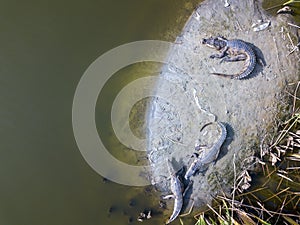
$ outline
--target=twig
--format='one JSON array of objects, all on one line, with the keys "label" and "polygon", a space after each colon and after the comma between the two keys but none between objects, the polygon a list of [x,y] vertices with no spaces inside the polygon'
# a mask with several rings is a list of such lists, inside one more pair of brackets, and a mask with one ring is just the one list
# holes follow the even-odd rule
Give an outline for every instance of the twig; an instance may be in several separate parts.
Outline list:
[{"label": "twig", "polygon": [[[267,174],[266,178],[269,178],[262,186],[263,187],[267,184],[271,176],[271,175],[277,171],[275,168],[274,171],[273,169],[270,173],[268,170],[268,176]],[[268,167],[267,166],[267,168],[268,168]]]},{"label": "twig", "polygon": [[288,32],[287,35],[291,43],[292,47],[292,50],[285,56],[287,57],[291,54],[298,49],[298,45],[295,46],[292,41],[291,37],[290,36]]},{"label": "twig", "polygon": [[277,175],[291,182],[294,182],[292,179],[286,176],[279,173],[277,173]]},{"label": "twig", "polygon": [[[288,127],[288,122],[294,118],[290,118],[292,119],[288,120],[286,125],[284,129],[283,128],[284,132],[281,133],[276,140],[274,144],[272,144],[270,148],[271,148],[277,145],[286,135],[298,120],[298,118],[294,120],[292,124],[289,126]],[[288,128],[288,129],[285,128],[289,127]]]},{"label": "twig", "polygon": [[287,205],[291,202],[292,204],[292,202],[297,196],[298,195],[294,195],[290,200],[286,202],[286,206]]},{"label": "twig", "polygon": [[278,8],[282,6],[281,4],[277,5],[276,5],[269,8],[265,9],[266,11],[276,8]]},{"label": "twig", "polygon": [[287,31],[287,35],[289,39],[292,46],[294,47],[296,45],[294,45],[292,40],[288,32]]},{"label": "twig", "polygon": [[295,25],[295,24],[290,23],[286,23],[289,25],[297,28],[300,29],[300,26]]},{"label": "twig", "polygon": [[298,82],[296,88],[294,92],[293,107],[293,115],[295,112],[296,102],[298,98],[296,97],[300,82]]},{"label": "twig", "polygon": [[298,200],[295,205],[295,206],[294,208],[295,210],[298,205],[300,201],[300,198],[298,198]]},{"label": "twig", "polygon": [[263,146],[265,139],[267,135],[267,133],[262,139],[260,143],[260,156],[261,160],[262,158],[265,154],[265,152],[263,148]]},{"label": "twig", "polygon": [[[287,213],[281,213],[274,211],[265,211],[273,214],[288,216],[290,216],[300,218],[300,215],[291,214]],[[241,203],[240,202],[240,206],[245,206],[243,207],[251,208],[256,210],[260,210],[262,209],[254,206],[253,206]],[[229,201],[230,201],[232,200],[221,196],[219,196],[219,198]],[[300,198],[299,199],[300,201]]]},{"label": "twig", "polygon": [[260,206],[262,211],[268,213],[266,214],[270,214],[268,215],[272,217],[273,216],[271,212],[268,210],[258,201],[257,204]]},{"label": "twig", "polygon": [[[290,189],[289,187],[283,190],[268,198],[263,201],[265,202],[277,196],[286,191]],[[281,200],[280,197],[279,199]]]},{"label": "twig", "polygon": [[[293,102],[293,110],[292,111],[294,115],[295,110],[295,106],[296,100],[300,100],[300,98],[295,96],[295,95],[292,94],[287,91],[286,92],[287,94],[291,96],[292,96],[294,101]],[[298,85],[297,86],[298,88]]]},{"label": "twig", "polygon": [[275,43],[276,53],[278,54],[276,54],[278,62],[279,64],[280,62],[279,58],[278,47],[277,46],[275,37],[273,37],[274,45]]},{"label": "twig", "polygon": [[257,192],[268,188],[266,187],[261,187],[263,188],[259,188],[255,190],[245,193],[240,194],[236,197],[240,197],[248,194]]},{"label": "twig", "polygon": [[[282,206],[280,207],[280,211],[279,211],[281,214],[284,207],[286,204],[285,204],[287,197],[286,195],[285,198],[283,202],[282,201]],[[276,225],[279,220],[280,216],[279,214],[275,223]]]},{"label": "twig", "polygon": [[238,20],[236,20],[236,23],[238,27],[242,32],[244,30],[242,29],[240,24]]},{"label": "twig", "polygon": [[276,188],[276,192],[280,187],[282,183],[283,179],[283,178],[281,178]]},{"label": "twig", "polygon": [[300,167],[288,167],[285,169],[290,170],[299,170],[300,168]]},{"label": "twig", "polygon": [[222,220],[223,220],[222,216],[216,211],[215,212],[215,208],[214,210],[208,203],[207,205],[218,217]]},{"label": "twig", "polygon": [[165,135],[164,138],[168,139],[170,141],[175,144],[177,144],[187,147],[187,145],[181,142],[173,140],[173,139],[168,136]]},{"label": "twig", "polygon": [[235,198],[236,184],[236,172],[235,157],[235,152],[233,155],[233,162],[234,182],[233,190],[232,199],[232,206],[231,217],[233,218],[234,202]]},{"label": "twig", "polygon": [[200,111],[204,112],[210,116],[214,117],[213,118],[213,121],[216,121],[216,115],[215,115],[210,112],[206,111],[201,107],[199,99],[197,95],[197,91],[194,87],[193,92],[193,96],[196,104]]},{"label": "twig", "polygon": [[293,49],[285,56],[287,57],[291,54],[298,49],[298,46],[294,46]]}]

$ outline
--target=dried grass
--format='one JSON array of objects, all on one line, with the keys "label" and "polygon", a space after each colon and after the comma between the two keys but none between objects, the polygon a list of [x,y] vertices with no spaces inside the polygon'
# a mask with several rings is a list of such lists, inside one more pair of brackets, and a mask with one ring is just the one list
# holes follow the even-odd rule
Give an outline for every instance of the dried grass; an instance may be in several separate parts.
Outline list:
[{"label": "dried grass", "polygon": [[[281,124],[278,128],[278,132],[271,143],[266,147],[260,146],[261,150],[257,160],[262,172],[252,177],[246,169],[241,174],[237,174],[235,166],[235,157],[233,161],[234,175],[234,182],[233,189],[231,196],[227,196],[223,193],[221,196],[217,196],[213,205],[207,205],[208,209],[197,214],[193,217],[197,220],[196,225],[219,224],[243,224],[247,225],[262,224],[300,224],[300,128],[300,101],[297,94],[300,85],[300,81],[295,84],[294,93],[289,93],[292,98],[293,105],[291,114],[289,119]],[[255,180],[251,188],[252,180]]]}]

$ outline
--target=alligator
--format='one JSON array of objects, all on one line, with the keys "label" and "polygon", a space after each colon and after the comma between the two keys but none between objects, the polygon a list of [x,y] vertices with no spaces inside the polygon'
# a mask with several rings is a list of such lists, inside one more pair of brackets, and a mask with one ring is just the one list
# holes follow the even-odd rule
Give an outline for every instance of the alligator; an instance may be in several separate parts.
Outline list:
[{"label": "alligator", "polygon": [[184,189],[184,186],[179,177],[175,172],[171,172],[169,166],[168,167],[169,171],[171,175],[171,190],[172,194],[164,196],[163,199],[174,198],[174,205],[172,214],[168,220],[167,220],[166,224],[168,224],[175,220],[178,216],[182,208],[183,204],[183,198],[187,190],[188,190],[192,183],[190,182],[188,186]]},{"label": "alligator", "polygon": [[204,171],[210,163],[217,160],[220,150],[221,147],[225,140],[227,135],[227,131],[225,125],[222,123],[220,122],[216,123],[220,126],[221,130],[221,134],[218,140],[217,141],[208,152],[207,154],[200,156],[196,157],[186,172],[184,178],[187,180],[198,171]]},{"label": "alligator", "polygon": [[220,63],[224,62],[245,61],[244,67],[239,74],[230,75],[219,73],[213,73],[211,74],[220,76],[227,77],[233,79],[241,79],[245,78],[251,74],[254,69],[256,65],[256,56],[251,46],[247,43],[242,40],[238,39],[227,40],[226,38],[219,36],[215,37],[211,37],[207,39],[203,39],[202,43],[209,47],[214,48],[221,52],[218,54],[214,54],[209,57],[212,58],[219,58],[221,59]]},{"label": "alligator", "polygon": [[170,198],[174,198],[174,206],[172,214],[166,223],[167,224],[171,223],[171,222],[177,218],[182,208],[183,204],[183,186],[180,180],[178,175],[173,174],[172,176],[171,174],[171,188],[172,194],[170,195],[165,196],[164,199]]}]

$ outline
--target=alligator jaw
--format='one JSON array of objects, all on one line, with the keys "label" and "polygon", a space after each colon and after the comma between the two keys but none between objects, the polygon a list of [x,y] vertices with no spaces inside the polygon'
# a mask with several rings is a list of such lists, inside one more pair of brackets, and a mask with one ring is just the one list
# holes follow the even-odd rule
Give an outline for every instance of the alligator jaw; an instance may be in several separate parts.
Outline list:
[{"label": "alligator jaw", "polygon": [[212,43],[211,43],[210,39],[207,39],[203,38],[202,40],[202,44],[203,44],[211,48],[216,48],[214,44]]}]

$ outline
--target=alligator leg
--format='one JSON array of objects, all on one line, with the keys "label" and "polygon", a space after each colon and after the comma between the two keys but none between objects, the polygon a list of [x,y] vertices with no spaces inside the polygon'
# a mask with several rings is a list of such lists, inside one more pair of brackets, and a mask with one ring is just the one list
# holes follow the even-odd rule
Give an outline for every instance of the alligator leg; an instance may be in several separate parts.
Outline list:
[{"label": "alligator leg", "polygon": [[223,58],[226,54],[229,47],[225,47],[221,52],[222,53],[216,54],[214,54],[209,57],[211,58]]},{"label": "alligator leg", "polygon": [[220,62],[220,63],[225,62],[230,62],[243,61],[247,59],[247,56],[244,54],[240,54],[235,56],[230,56],[228,55],[222,58]]}]

